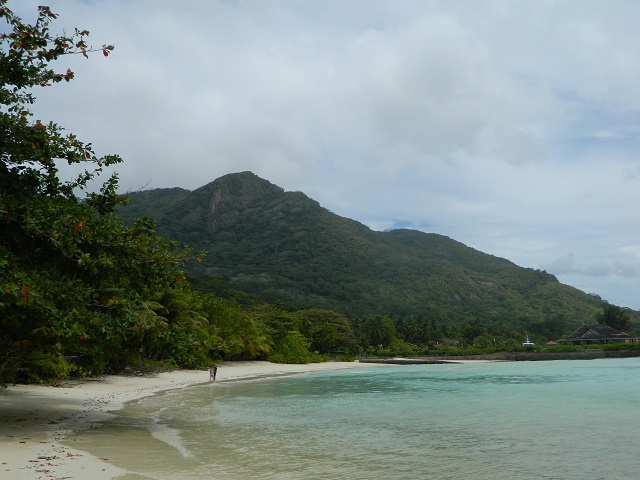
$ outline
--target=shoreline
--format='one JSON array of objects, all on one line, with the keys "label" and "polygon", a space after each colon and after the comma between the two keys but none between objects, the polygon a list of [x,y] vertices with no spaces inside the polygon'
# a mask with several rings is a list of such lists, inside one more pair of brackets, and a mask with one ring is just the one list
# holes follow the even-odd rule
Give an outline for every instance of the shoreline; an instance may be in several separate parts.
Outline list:
[{"label": "shoreline", "polygon": [[[95,378],[63,381],[56,385],[14,385],[0,391],[0,478],[7,480],[75,479],[110,480],[126,477],[129,472],[112,464],[108,460],[68,446],[62,442],[80,430],[99,427],[96,423],[111,418],[128,403],[165,391],[209,383],[209,370],[177,370],[150,376],[133,376],[111,375]],[[346,369],[429,363],[438,364],[452,364],[531,360],[560,360],[604,358],[605,355],[578,355],[574,354],[544,355],[523,352],[516,357],[497,354],[467,357],[423,357],[411,359],[370,359],[354,362],[330,362],[299,365],[279,364],[262,361],[229,362],[219,365],[217,383],[257,380],[297,374]],[[617,352],[609,357],[628,356]]]},{"label": "shoreline", "polygon": [[[129,473],[109,463],[108,459],[97,458],[86,452],[65,446],[62,442],[79,430],[98,427],[94,424],[110,418],[128,402],[140,399],[164,391],[209,383],[209,370],[178,370],[150,376],[128,376],[110,375],[92,379],[68,380],[56,385],[14,385],[0,391],[0,477],[4,480],[73,479],[112,480]],[[353,368],[363,368],[381,365],[352,362],[330,362],[299,365],[278,364],[262,361],[229,362],[219,366],[217,383],[260,379],[288,375]]]}]

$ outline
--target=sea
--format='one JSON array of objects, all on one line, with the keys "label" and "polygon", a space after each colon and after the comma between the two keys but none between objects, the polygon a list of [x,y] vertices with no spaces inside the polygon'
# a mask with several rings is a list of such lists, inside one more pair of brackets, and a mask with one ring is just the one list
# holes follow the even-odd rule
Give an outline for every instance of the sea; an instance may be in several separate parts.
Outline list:
[{"label": "sea", "polygon": [[120,480],[235,479],[356,479],[548,479],[640,479],[640,358],[618,359],[442,364],[368,367],[247,381],[221,382],[168,391],[130,403],[114,417],[69,439],[67,445],[86,451],[130,472]]}]

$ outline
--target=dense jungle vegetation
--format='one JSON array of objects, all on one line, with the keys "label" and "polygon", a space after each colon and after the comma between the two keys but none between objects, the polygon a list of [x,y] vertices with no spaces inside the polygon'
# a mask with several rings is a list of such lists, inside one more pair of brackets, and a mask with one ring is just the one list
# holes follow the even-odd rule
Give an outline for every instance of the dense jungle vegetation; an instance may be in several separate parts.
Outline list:
[{"label": "dense jungle vegetation", "polygon": [[[131,201],[117,193],[118,176],[110,175],[95,194],[90,187],[106,168],[123,160],[116,155],[98,156],[91,146],[51,120],[35,119],[30,109],[38,90],[73,80],[75,72],[51,68],[69,55],[108,57],[113,46],[90,47],[85,29],[55,36],[49,29],[57,16],[47,7],[40,7],[34,25],[26,24],[9,9],[7,0],[0,0],[0,369],[0,382],[28,381],[34,382],[128,370],[172,367],[201,368],[218,359],[267,359],[280,362],[308,362],[371,353],[417,354],[435,351],[451,353],[480,349],[520,348],[525,328],[539,340],[565,335],[580,323],[591,322],[595,315],[616,308],[611,316],[628,325],[637,321],[637,313],[615,307],[562,284],[545,272],[523,269],[505,260],[482,254],[444,237],[409,231],[373,232],[359,223],[333,215],[299,192],[287,193],[250,173],[230,175],[193,192],[176,188],[131,194]],[[84,166],[84,172],[71,180],[61,180],[58,169],[62,162]]]}]

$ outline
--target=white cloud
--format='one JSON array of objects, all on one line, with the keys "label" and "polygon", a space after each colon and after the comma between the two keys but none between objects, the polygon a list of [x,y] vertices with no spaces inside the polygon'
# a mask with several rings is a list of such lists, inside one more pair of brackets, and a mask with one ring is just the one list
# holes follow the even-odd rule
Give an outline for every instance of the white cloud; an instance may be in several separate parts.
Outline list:
[{"label": "white cloud", "polygon": [[554,260],[545,266],[544,268],[558,275],[580,275],[590,277],[605,277],[612,276],[634,278],[638,276],[638,269],[634,265],[617,260],[609,263],[601,262],[591,263],[578,268],[574,264],[574,254],[567,254]]},{"label": "white cloud", "polygon": [[628,245],[620,248],[620,251],[624,253],[629,255],[635,259],[640,260],[640,245]]},{"label": "white cloud", "polygon": [[[640,266],[635,246],[640,235],[636,205],[640,204],[638,144],[640,139],[640,97],[636,94],[640,75],[640,5],[634,0],[523,0],[516,2],[493,0],[370,1],[366,0],[252,1],[194,0],[179,5],[170,0],[51,0],[52,9],[61,14],[57,26],[89,28],[93,44],[114,43],[117,50],[107,58],[65,58],[61,65],[77,72],[73,83],[38,92],[37,115],[57,121],[93,144],[100,153],[120,153],[126,162],[118,168],[123,189],[178,186],[194,189],[228,172],[250,170],[286,189],[303,191],[338,214],[384,229],[402,222],[447,235],[471,246],[535,269],[543,265],[562,280],[610,300],[640,308],[640,297],[632,280]],[[33,16],[38,0],[22,0],[11,5],[24,16]]]}]

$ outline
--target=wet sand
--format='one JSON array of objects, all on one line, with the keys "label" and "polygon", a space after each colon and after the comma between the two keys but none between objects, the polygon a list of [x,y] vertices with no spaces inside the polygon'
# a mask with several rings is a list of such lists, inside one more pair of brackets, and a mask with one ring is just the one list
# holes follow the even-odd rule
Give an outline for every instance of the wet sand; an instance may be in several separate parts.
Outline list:
[{"label": "wet sand", "polygon": [[[94,423],[107,419],[127,402],[167,390],[208,383],[210,372],[197,370],[182,370],[162,373],[155,376],[106,376],[95,379],[62,382],[54,386],[32,385],[13,385],[0,392],[0,476],[3,480],[72,479],[111,480],[119,477],[130,479],[127,472],[109,463],[108,459],[95,457],[85,452],[73,449],[61,443],[68,437],[83,428],[96,428]],[[264,362],[230,362],[219,366],[217,381],[221,382],[310,372],[362,367],[368,366],[354,362],[333,362],[303,365],[287,365]]]}]

